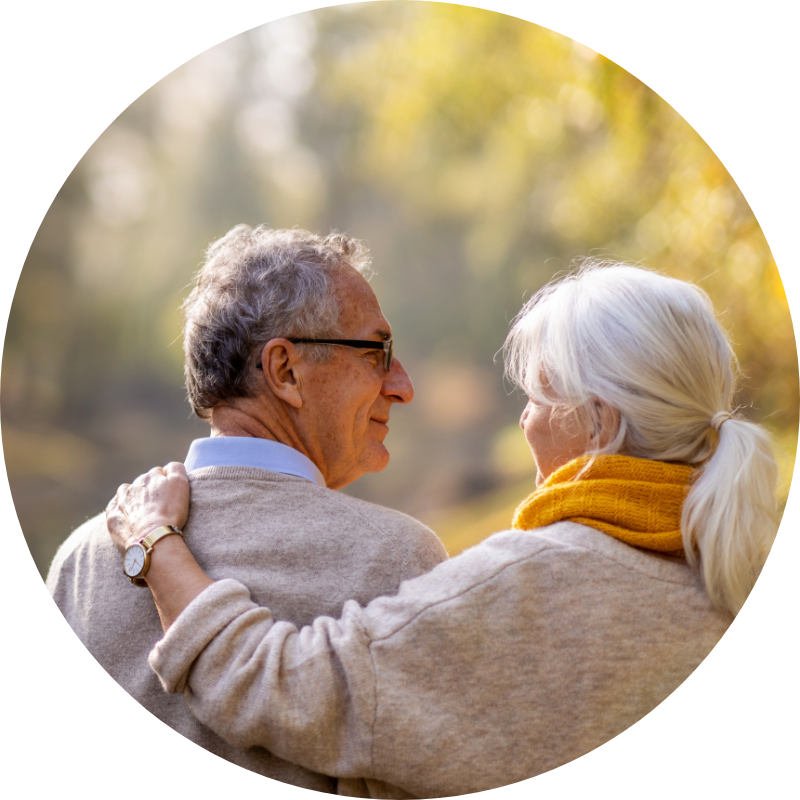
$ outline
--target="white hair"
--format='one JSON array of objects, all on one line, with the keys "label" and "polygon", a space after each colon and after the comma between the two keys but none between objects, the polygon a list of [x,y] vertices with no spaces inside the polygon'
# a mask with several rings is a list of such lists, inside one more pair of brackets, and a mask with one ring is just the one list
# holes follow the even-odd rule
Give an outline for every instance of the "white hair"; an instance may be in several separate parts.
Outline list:
[{"label": "white hair", "polygon": [[638,267],[586,260],[576,272],[543,288],[525,305],[514,322],[504,347],[507,376],[537,402],[574,416],[585,429],[599,429],[599,403],[619,413],[619,424],[611,441],[594,451],[697,466],[698,470],[683,506],[681,528],[687,560],[699,570],[712,603],[736,615],[753,587],[776,534],[778,523],[776,496],[777,470],[769,434],[759,426],[733,414],[731,407],[738,365],[727,337],[716,318],[709,297],[697,286]]}]

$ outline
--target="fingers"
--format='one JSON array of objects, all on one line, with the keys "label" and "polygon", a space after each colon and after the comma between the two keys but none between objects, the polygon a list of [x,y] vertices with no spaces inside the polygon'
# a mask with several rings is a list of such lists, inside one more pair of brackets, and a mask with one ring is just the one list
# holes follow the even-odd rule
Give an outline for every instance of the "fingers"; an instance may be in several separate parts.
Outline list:
[{"label": "fingers", "polygon": [[107,519],[112,516],[123,516],[124,499],[127,491],[130,487],[130,484],[125,483],[120,485],[115,494],[106,506],[105,511]]},{"label": "fingers", "polygon": [[188,476],[184,464],[177,462],[170,462],[164,468],[164,472],[168,478],[180,478],[188,481]]},{"label": "fingers", "polygon": [[127,521],[124,512],[120,506],[119,502],[119,498],[123,496],[128,488],[128,484],[122,484],[115,495],[106,507],[105,512],[107,529],[115,546],[120,552],[124,552],[128,543],[126,538],[127,528]]},{"label": "fingers", "polygon": [[[152,480],[156,480],[164,477],[188,481],[188,477],[184,465],[179,462],[170,462],[165,467],[157,466],[152,468],[147,472],[139,476],[133,481],[133,485],[140,486],[149,484]],[[128,487],[130,484],[123,484],[118,491],[118,494],[124,487]]]},{"label": "fingers", "polygon": [[133,481],[133,486],[145,486],[154,481],[165,477],[162,466],[152,468],[147,472],[140,475]]},{"label": "fingers", "polygon": [[114,496],[109,503],[106,508],[107,511],[109,509],[113,506],[117,506],[124,495],[130,484],[121,484],[118,488]]},{"label": "fingers", "polygon": [[156,480],[164,477],[163,471],[161,467],[154,467],[147,472],[139,476],[135,482],[140,482],[147,483],[152,480]]}]

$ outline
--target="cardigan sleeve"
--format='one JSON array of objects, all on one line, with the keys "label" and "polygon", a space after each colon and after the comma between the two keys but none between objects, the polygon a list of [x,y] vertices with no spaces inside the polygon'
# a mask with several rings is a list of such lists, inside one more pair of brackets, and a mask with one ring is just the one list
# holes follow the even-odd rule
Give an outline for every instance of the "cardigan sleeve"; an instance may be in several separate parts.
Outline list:
[{"label": "cardigan sleeve", "polygon": [[562,666],[543,658],[541,650],[559,652],[545,633],[548,618],[572,631],[578,623],[560,608],[546,609],[558,595],[559,573],[551,562],[534,565],[551,548],[545,541],[533,541],[527,531],[499,535],[419,577],[403,583],[397,595],[375,599],[364,609],[352,600],[345,604],[341,619],[319,618],[299,631],[291,624],[274,620],[269,610],[252,603],[244,585],[227,579],[211,585],[184,610],[151,655],[150,662],[168,691],[182,691],[193,713],[204,724],[234,745],[265,747],[282,758],[328,775],[381,781],[416,797],[447,797],[492,788],[539,774],[538,764],[556,726],[541,706],[557,704],[556,720],[564,716],[553,681],[574,685]]},{"label": "cardigan sleeve", "polygon": [[229,578],[212,584],[187,607],[151,653],[150,664],[168,692],[182,692],[195,717],[235,746],[262,746],[280,757],[322,773],[343,777],[372,777],[372,732],[375,714],[375,680],[368,637],[359,617],[360,607],[352,601],[346,605],[341,620],[322,617],[300,632],[290,623],[274,620],[269,610],[253,603],[245,586]]},{"label": "cardigan sleeve", "polygon": [[244,586],[230,579],[211,585],[186,608],[151,656],[151,663],[170,691],[182,691],[197,718],[233,744],[263,746],[287,760],[329,775],[379,780],[417,797],[450,797],[510,784],[551,770],[600,746],[649,713],[698,666],[730,624],[730,616],[716,611],[688,566],[639,551],[591,529],[567,522],[541,532],[511,531],[500,533],[420,577],[404,582],[395,596],[373,599],[365,609],[348,601],[339,620],[320,618],[300,631],[252,603]]}]

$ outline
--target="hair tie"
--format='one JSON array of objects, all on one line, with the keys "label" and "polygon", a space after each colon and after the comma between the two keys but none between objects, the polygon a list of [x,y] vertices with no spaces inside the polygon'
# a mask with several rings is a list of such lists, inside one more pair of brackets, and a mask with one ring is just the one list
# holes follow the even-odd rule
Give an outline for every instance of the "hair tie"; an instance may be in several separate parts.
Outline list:
[{"label": "hair tie", "polygon": [[725,411],[719,411],[712,416],[710,423],[710,427],[719,433],[722,424],[728,420],[735,418],[732,413]]}]

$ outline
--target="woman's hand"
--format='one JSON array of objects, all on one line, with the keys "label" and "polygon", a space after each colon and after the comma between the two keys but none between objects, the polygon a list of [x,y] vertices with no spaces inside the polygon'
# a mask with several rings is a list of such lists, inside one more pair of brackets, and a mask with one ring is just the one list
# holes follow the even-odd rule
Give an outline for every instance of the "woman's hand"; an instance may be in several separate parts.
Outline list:
[{"label": "woman's hand", "polygon": [[189,483],[183,464],[173,462],[164,467],[155,467],[145,474],[140,476],[131,484],[124,484],[119,487],[115,496],[106,508],[107,528],[115,545],[121,553],[159,526],[170,525],[182,529],[187,519],[189,507]]}]

